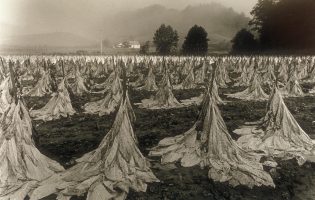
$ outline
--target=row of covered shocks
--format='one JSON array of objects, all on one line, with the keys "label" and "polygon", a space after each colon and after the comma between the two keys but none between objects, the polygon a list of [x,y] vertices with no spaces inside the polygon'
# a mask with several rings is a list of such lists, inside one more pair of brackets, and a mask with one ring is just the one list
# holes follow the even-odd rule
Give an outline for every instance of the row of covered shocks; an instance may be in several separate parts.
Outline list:
[{"label": "row of covered shocks", "polygon": [[[127,66],[127,73],[138,76],[138,79],[132,82],[131,86],[138,90],[157,91],[154,97],[142,101],[141,107],[149,109],[171,108],[185,106],[188,104],[200,104],[203,96],[195,97],[191,99],[184,100],[180,103],[174,98],[165,98],[165,96],[169,96],[173,97],[171,89],[193,89],[199,87],[204,87],[207,78],[211,72],[210,64],[216,62],[218,66],[215,87],[226,87],[232,81],[228,73],[240,73],[239,77],[235,78],[235,82],[234,86],[246,86],[248,88],[241,92],[233,94],[227,94],[228,97],[237,98],[245,100],[267,100],[268,96],[262,88],[261,85],[271,84],[275,76],[273,68],[278,67],[277,75],[281,93],[286,96],[302,96],[306,95],[303,91],[299,83],[300,81],[307,82],[315,82],[315,70],[314,59],[311,57],[299,58],[293,58],[289,57],[272,59],[263,57],[254,57],[246,59],[242,58],[220,58],[192,59],[182,58],[182,60],[176,59],[147,58],[142,60],[133,58],[115,58],[110,57],[100,63],[105,62],[101,65],[97,60],[89,61],[74,58],[66,60],[58,59],[52,62],[49,57],[42,60],[27,59],[22,62],[15,60],[16,67],[19,71],[23,80],[38,80],[36,85],[31,88],[23,87],[23,94],[26,96],[44,96],[53,92],[55,97],[43,108],[37,111],[33,110],[32,115],[37,119],[48,120],[57,119],[61,116],[72,115],[75,111],[70,104],[64,112],[58,110],[58,106],[52,106],[53,102],[60,102],[53,99],[62,100],[57,96],[62,96],[59,91],[64,91],[65,97],[68,97],[65,87],[70,88],[73,93],[77,95],[81,95],[85,93],[104,93],[104,99],[94,102],[88,103],[82,107],[86,113],[103,115],[113,112],[118,104],[121,94],[121,86],[120,73],[117,66],[120,62]],[[108,76],[107,80],[102,83],[97,84],[93,83],[93,79]],[[158,87],[156,83],[156,74],[163,77]],[[58,87],[56,83],[56,77],[62,77]],[[74,83],[69,84],[67,79],[74,79]],[[147,70],[147,77],[144,78],[143,71]],[[66,102],[70,101],[69,97],[64,99]],[[218,99],[219,103],[224,103],[219,97]],[[315,89],[313,89],[308,92],[313,93]],[[56,108],[52,111],[48,108]]]},{"label": "row of covered shocks", "polygon": [[[114,112],[117,103],[119,108],[114,122],[111,129],[104,138],[98,148],[78,159],[76,165],[67,170],[57,163],[40,153],[36,147],[32,138],[32,122],[31,118],[45,120],[55,119],[59,117],[74,114],[68,90],[69,83],[65,77],[66,69],[62,68],[63,77],[58,87],[54,86],[55,92],[47,104],[40,110],[31,110],[31,117],[24,104],[23,95],[40,94],[45,87],[51,87],[51,82],[56,82],[51,74],[56,73],[51,69],[45,69],[45,74],[39,81],[35,90],[24,92],[21,86],[21,76],[13,68],[13,62],[2,65],[3,79],[1,86],[1,103],[0,156],[3,161],[0,165],[0,199],[6,200],[21,199],[28,195],[32,199],[40,199],[51,194],[57,194],[60,200],[70,199],[74,195],[82,195],[87,193],[87,200],[110,199],[125,199],[130,188],[136,191],[146,191],[147,183],[158,181],[150,169],[150,165],[138,148],[132,125],[135,118],[128,95],[127,84],[127,74],[132,72],[124,64],[129,63],[121,60],[106,81],[105,87],[100,87],[106,95],[104,99],[84,105],[85,110],[94,113],[104,112],[103,106],[112,109],[105,112]],[[201,63],[192,65],[205,74],[210,73],[208,84],[201,85],[205,88],[205,93],[195,101],[203,105],[199,118],[190,130],[178,136],[164,139],[154,148],[150,151],[149,156],[161,156],[161,163],[167,163],[180,162],[182,166],[187,167],[198,165],[209,169],[208,178],[221,182],[228,182],[231,186],[244,185],[249,187],[258,186],[275,186],[268,172],[264,170],[263,165],[274,167],[278,164],[271,158],[289,159],[296,158],[301,165],[314,155],[314,143],[300,127],[283,102],[282,93],[277,86],[281,84],[281,67],[278,65],[269,71],[272,84],[272,91],[269,99],[268,110],[265,117],[257,123],[242,127],[234,132],[242,136],[235,142],[229,134],[217,104],[222,102],[218,94],[219,77],[224,77],[219,60],[205,65]],[[172,89],[170,67],[166,67],[166,61],[162,61],[161,73],[163,77],[157,91],[156,96],[143,101],[140,107],[157,109],[184,106],[173,96]],[[260,62],[254,62],[247,67],[252,66],[253,72],[249,87],[240,96],[265,95],[257,78]],[[85,85],[80,73],[76,69],[76,78],[75,84],[80,88]],[[148,73],[151,81],[147,79],[144,86],[152,83],[153,70],[150,66]],[[193,80],[196,72],[188,69],[188,80]],[[242,73],[239,83],[244,82],[246,76]],[[263,156],[269,158],[263,163],[259,162]],[[176,65],[175,61],[172,66]]]}]

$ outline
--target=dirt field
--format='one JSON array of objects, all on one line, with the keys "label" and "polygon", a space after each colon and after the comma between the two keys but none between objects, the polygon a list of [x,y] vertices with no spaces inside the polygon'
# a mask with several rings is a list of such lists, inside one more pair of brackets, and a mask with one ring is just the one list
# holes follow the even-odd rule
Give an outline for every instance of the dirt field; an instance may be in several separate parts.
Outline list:
[{"label": "dirt field", "polygon": [[[148,185],[147,193],[136,193],[131,190],[127,198],[141,200],[150,199],[159,200],[157,199],[170,200],[174,199],[183,200],[259,200],[287,200],[291,199],[306,200],[315,200],[315,165],[307,163],[302,167],[298,167],[294,161],[283,162],[278,170],[271,172],[276,184],[276,189],[264,187],[249,189],[245,187],[232,188],[225,184],[215,183],[207,178],[207,169],[200,169],[200,167],[184,168],[177,165],[160,166],[158,158],[150,158],[152,165],[152,169],[161,182]],[[111,127],[115,114],[101,117],[94,115],[83,114],[80,107],[87,102],[102,98],[102,95],[92,95],[88,96],[72,98],[74,107],[79,113],[71,117],[45,123],[38,121],[33,121],[38,137],[38,146],[43,153],[58,161],[67,168],[73,165],[75,159],[96,148],[102,139]],[[192,126],[198,114],[199,108],[195,106],[184,108],[159,111],[150,111],[134,107],[137,119],[134,125],[134,130],[139,142],[139,147],[142,153],[147,157],[149,149],[153,147],[163,138],[180,134],[185,132]],[[226,98],[221,94],[239,91],[243,88],[234,88],[232,89],[220,89],[220,96],[229,103],[220,107],[224,119],[230,132],[245,122],[257,120],[264,116],[267,102],[247,102]],[[310,97],[285,99],[286,104],[303,129],[315,140],[315,124],[311,124],[315,119],[315,97]],[[180,101],[200,94],[202,90],[182,90],[173,92]],[[50,96],[42,98],[26,98],[28,107],[39,108],[46,104]],[[141,99],[148,98],[151,94],[147,92],[130,91],[129,95],[132,103],[139,103]],[[44,200],[56,199],[53,195]],[[305,91],[312,86],[304,85]],[[75,199],[85,199],[85,197],[76,197]],[[236,134],[231,136],[236,139]]]}]

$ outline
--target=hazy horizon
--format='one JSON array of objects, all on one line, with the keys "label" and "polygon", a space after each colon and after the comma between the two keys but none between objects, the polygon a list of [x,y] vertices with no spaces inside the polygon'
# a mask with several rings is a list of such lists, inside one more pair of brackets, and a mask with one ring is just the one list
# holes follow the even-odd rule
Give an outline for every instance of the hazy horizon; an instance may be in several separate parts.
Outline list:
[{"label": "hazy horizon", "polygon": [[[128,4],[126,0],[37,0],[0,0],[0,45],[3,49],[8,47],[17,48],[48,46],[54,48],[58,46],[70,47],[77,46],[91,47],[99,45],[99,41],[106,39],[112,44],[123,41],[133,39],[143,42],[151,39],[154,31],[162,23],[170,24],[176,28],[179,32],[181,41],[191,25],[198,24],[204,26],[207,30],[212,42],[217,45],[226,46],[237,31],[246,26],[250,11],[258,0],[218,0],[214,1],[210,0],[134,0]],[[189,6],[194,9],[188,13],[184,10]],[[159,5],[165,7],[151,7],[154,5]],[[232,8],[235,12],[229,10],[228,8]]]},{"label": "hazy horizon", "polygon": [[27,34],[54,32],[67,32],[76,33],[83,36],[87,35],[88,29],[95,29],[109,16],[116,13],[127,10],[133,10],[146,7],[154,4],[158,4],[169,8],[182,9],[190,5],[195,5],[214,2],[217,2],[227,7],[231,7],[238,12],[242,12],[247,16],[257,0],[222,0],[218,1],[204,0],[175,0],[171,1],[167,0],[134,0],[128,4],[126,0],[111,0],[107,1],[99,0],[26,0],[1,0],[0,3],[0,23],[13,27],[17,27],[23,30],[23,33]]}]

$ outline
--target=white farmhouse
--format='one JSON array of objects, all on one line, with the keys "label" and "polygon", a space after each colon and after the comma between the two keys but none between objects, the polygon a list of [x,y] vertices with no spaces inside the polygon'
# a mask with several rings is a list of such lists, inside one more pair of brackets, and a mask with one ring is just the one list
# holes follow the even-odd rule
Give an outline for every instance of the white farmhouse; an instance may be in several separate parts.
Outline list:
[{"label": "white farmhouse", "polygon": [[141,46],[139,42],[137,41],[131,41],[127,42],[129,43],[129,48],[134,49],[140,49]]}]

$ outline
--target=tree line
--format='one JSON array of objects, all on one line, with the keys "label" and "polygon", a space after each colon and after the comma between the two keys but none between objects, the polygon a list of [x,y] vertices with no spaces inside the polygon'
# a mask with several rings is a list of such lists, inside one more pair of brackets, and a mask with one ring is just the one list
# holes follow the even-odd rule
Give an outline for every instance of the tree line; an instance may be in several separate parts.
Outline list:
[{"label": "tree line", "polygon": [[235,36],[233,40],[232,53],[266,53],[270,52],[275,53],[299,53],[304,54],[315,53],[315,0],[259,0],[251,12],[252,18],[248,24],[248,28],[240,30]]},{"label": "tree line", "polygon": [[[261,53],[292,54],[311,54],[315,53],[315,0],[259,0],[251,12],[252,18],[249,22],[247,27],[238,31],[232,40],[232,46],[231,53],[236,54],[256,54]],[[194,25],[188,32],[179,53],[186,55],[197,55],[202,56],[207,54],[208,50],[208,34],[202,26]],[[179,37],[177,31],[170,26],[162,24],[155,33],[153,38],[153,42],[156,48],[157,54],[164,55],[173,54],[177,53]],[[142,53],[147,53],[150,44],[146,43],[141,50]]]},{"label": "tree line", "polygon": [[[208,50],[208,35],[206,31],[202,26],[194,25],[188,32],[181,49],[180,53],[184,55],[203,56],[207,54]],[[176,54],[177,50],[179,38],[177,31],[169,25],[162,24],[156,31],[153,38],[153,42],[156,48],[156,52],[160,55],[165,55]],[[140,53],[147,54],[149,50],[150,43],[146,42],[141,48]]]}]

